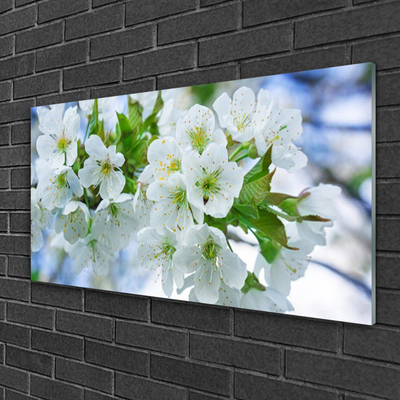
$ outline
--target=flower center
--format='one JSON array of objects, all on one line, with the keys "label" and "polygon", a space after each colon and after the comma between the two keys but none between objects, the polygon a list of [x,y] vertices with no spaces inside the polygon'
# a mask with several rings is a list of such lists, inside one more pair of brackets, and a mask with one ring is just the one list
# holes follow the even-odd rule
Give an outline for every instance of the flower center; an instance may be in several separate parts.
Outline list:
[{"label": "flower center", "polygon": [[237,119],[239,118],[235,117],[235,123],[237,127],[238,130],[243,133],[246,129],[252,122],[254,114],[255,113],[251,113],[247,115],[244,112],[241,119]]},{"label": "flower center", "polygon": [[57,146],[57,151],[61,153],[65,153],[67,150],[71,142],[71,141],[67,139],[63,134],[58,140],[57,143],[56,148]]},{"label": "flower center", "polygon": [[167,236],[163,241],[160,247],[161,249],[160,254],[159,252],[156,256],[155,254],[155,258],[157,258],[161,255],[165,256],[168,260],[172,260],[172,258],[175,252],[176,252],[176,248],[172,245],[169,238]]},{"label": "flower center", "polygon": [[212,195],[219,192],[220,188],[218,181],[222,171],[218,169],[208,174],[204,168],[203,170],[204,174],[200,180],[196,182],[196,186],[200,188],[204,200],[204,204],[206,204]]},{"label": "flower center", "polygon": [[67,173],[63,173],[63,174],[58,175],[55,182],[58,189],[60,189],[64,187],[68,186],[67,177]]},{"label": "flower center", "polygon": [[110,161],[108,157],[107,158],[102,164],[101,167],[101,173],[105,176],[109,176],[113,170],[113,165]]},{"label": "flower center", "polygon": [[200,126],[201,127],[195,127],[194,130],[193,130],[189,132],[189,136],[191,141],[192,148],[202,154],[207,145],[210,140],[208,136],[204,127]]},{"label": "flower center", "polygon": [[172,199],[173,197],[173,202],[175,205],[177,209],[179,209],[183,206],[187,207],[186,206],[187,203],[186,198],[186,190],[185,190],[182,188],[178,187],[173,193]]},{"label": "flower center", "polygon": [[203,257],[207,260],[215,260],[219,253],[222,247],[214,242],[213,238],[210,235],[207,239],[206,243],[201,247]]},{"label": "flower center", "polygon": [[167,167],[168,173],[168,175],[173,173],[175,172],[179,172],[181,168],[181,160],[179,159],[173,158],[175,159],[172,159]]}]

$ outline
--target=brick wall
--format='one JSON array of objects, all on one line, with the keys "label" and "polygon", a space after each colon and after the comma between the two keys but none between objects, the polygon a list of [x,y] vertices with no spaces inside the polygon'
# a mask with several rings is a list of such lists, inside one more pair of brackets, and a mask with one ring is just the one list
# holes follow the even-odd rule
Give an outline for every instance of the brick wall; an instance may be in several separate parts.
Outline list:
[{"label": "brick wall", "polygon": [[[400,1],[338,0],[130,0],[0,0],[0,399],[98,400],[116,399],[153,400],[203,400],[230,399],[253,400],[321,399],[325,400],[400,399],[400,80]],[[176,302],[35,283],[30,283],[30,107],[82,99],[326,67],[373,60],[377,67],[377,322],[373,328],[354,325]]]}]

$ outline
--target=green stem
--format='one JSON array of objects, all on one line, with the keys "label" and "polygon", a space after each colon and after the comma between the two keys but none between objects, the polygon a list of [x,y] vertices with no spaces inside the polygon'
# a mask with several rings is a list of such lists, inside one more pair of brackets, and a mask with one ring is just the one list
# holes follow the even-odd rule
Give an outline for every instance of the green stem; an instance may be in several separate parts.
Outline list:
[{"label": "green stem", "polygon": [[248,156],[247,152],[244,154],[243,154],[233,161],[238,162],[240,161]]},{"label": "green stem", "polygon": [[86,188],[84,188],[84,196],[86,205],[89,210],[90,210],[89,201],[87,194]]},{"label": "green stem", "polygon": [[241,143],[230,156],[229,159],[229,161],[232,161],[236,155],[240,153],[243,149],[244,147],[244,143]]},{"label": "green stem", "polygon": [[299,218],[292,216],[290,216],[288,215],[278,211],[266,205],[263,205],[262,208],[265,209],[270,212],[278,216],[283,218],[288,221],[292,222],[297,220]]},{"label": "green stem", "polygon": [[230,243],[228,239],[225,240],[227,240],[227,244],[230,250],[233,252],[233,250]]}]

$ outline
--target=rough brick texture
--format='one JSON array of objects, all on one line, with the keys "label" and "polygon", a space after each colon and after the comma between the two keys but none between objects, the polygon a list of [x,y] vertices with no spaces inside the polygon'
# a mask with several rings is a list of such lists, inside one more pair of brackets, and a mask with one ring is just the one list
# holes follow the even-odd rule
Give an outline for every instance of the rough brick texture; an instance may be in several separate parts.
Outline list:
[{"label": "rough brick texture", "polygon": [[[400,399],[400,209],[398,200],[400,196],[400,52],[400,1],[391,0],[73,0],[0,0],[0,400],[130,400],[259,400],[359,400]],[[327,67],[372,61],[377,67],[377,325],[371,327],[217,307],[30,282],[30,107],[70,101]]]}]

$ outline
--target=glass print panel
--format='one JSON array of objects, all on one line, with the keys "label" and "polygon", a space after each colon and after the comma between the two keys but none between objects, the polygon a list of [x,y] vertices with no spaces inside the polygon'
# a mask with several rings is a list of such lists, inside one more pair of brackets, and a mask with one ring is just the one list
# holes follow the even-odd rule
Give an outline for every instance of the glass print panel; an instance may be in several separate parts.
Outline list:
[{"label": "glass print panel", "polygon": [[375,280],[374,276],[375,242],[375,65],[369,63],[332,68],[75,102],[32,108],[31,270],[32,280],[158,297],[366,324],[375,323]]}]

